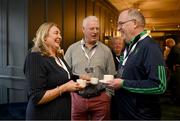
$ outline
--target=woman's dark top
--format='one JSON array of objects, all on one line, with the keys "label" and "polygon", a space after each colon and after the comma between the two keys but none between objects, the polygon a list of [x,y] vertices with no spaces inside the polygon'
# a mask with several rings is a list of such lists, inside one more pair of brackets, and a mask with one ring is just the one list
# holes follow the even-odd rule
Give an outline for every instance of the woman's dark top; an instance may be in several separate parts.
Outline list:
[{"label": "woman's dark top", "polygon": [[[31,119],[37,119],[35,120],[42,119],[40,120],[47,119],[58,119],[62,120],[65,119],[67,120],[71,118],[71,102],[70,93],[64,93],[60,96],[49,102],[44,104],[38,105],[38,103],[42,98],[47,90],[55,88],[69,81],[68,77],[68,73],[61,67],[56,63],[54,58],[52,57],[42,56],[40,53],[34,52],[28,54],[25,61],[24,70],[25,75],[28,82],[28,103],[26,111],[26,119],[30,120]],[[65,61],[62,59],[68,69],[69,71],[69,68]]]}]

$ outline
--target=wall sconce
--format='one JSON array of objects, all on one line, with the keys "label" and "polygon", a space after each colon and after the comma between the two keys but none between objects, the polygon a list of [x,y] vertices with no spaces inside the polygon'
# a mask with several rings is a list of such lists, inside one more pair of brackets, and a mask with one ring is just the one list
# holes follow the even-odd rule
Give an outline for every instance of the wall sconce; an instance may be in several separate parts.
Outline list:
[{"label": "wall sconce", "polygon": [[116,37],[117,36],[121,37],[121,32],[117,31],[116,33]]},{"label": "wall sconce", "polygon": [[107,39],[105,39],[104,42],[107,46],[109,44],[109,40]]}]

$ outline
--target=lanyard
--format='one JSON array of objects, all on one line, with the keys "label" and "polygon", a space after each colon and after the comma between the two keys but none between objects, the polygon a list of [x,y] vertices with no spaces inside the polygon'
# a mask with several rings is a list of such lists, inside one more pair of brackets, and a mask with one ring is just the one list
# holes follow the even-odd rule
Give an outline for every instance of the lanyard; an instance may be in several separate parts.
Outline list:
[{"label": "lanyard", "polygon": [[66,66],[62,60],[58,57],[56,57],[55,60],[57,60],[58,65],[64,69],[68,74],[68,79],[70,79],[70,74]]},{"label": "lanyard", "polygon": [[93,48],[93,51],[89,57],[88,54],[87,54],[83,45],[83,38],[81,41],[81,47],[85,55],[88,60],[88,66],[90,63],[90,61],[92,57],[93,57],[96,51],[96,48]]},{"label": "lanyard", "polygon": [[129,51],[128,52],[128,48],[125,49],[124,55],[124,59],[122,65],[124,66],[130,54],[135,50],[136,46],[138,43],[139,42],[144,39],[144,38],[148,36],[148,34],[144,34],[144,35],[139,38],[141,39],[137,39],[139,40],[131,47]]},{"label": "lanyard", "polygon": [[116,60],[120,63],[120,61],[119,57],[116,56]]}]

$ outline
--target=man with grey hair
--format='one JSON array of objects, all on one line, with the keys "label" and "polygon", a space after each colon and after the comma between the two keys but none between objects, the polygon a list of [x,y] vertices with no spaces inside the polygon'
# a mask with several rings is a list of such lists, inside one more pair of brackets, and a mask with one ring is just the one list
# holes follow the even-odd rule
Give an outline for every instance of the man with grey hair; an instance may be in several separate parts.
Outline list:
[{"label": "man with grey hair", "polygon": [[120,31],[122,36],[125,40],[126,44],[126,48],[125,48],[123,61],[118,70],[118,77],[113,80],[108,81],[107,87],[108,86],[116,90],[115,95],[115,99],[117,103],[118,113],[118,119],[129,120],[152,120],[154,119],[158,120],[161,118],[161,114],[159,98],[160,95],[165,92],[166,88],[166,78],[165,63],[163,57],[162,51],[160,47],[147,33],[144,29],[145,25],[145,19],[141,12],[134,8],[130,8],[122,11],[119,16],[118,21],[118,31]]},{"label": "man with grey hair", "polygon": [[72,120],[109,120],[110,116],[110,100],[111,100],[110,96],[106,94],[105,87],[103,84],[99,83],[96,85],[91,84],[90,81],[91,77],[95,77],[99,79],[100,80],[102,80],[104,75],[107,74],[115,75],[115,67],[112,54],[110,49],[105,45],[102,42],[98,41],[99,37],[99,21],[97,17],[95,16],[87,16],[83,21],[83,25],[82,30],[84,35],[83,39],[75,43],[70,46],[65,54],[65,59],[68,64],[71,68],[73,74],[79,75],[81,79],[83,79],[87,80],[87,85],[85,89],[76,93],[71,93],[72,99]]}]

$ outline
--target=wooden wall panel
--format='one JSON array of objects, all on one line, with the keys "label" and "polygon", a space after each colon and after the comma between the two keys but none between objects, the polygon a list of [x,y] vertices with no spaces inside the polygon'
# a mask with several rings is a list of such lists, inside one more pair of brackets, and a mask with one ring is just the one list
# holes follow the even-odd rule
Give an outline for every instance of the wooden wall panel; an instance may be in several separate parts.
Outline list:
[{"label": "wooden wall panel", "polygon": [[108,25],[107,23],[108,31],[108,36],[111,36],[111,14],[108,10],[107,15],[107,19]]},{"label": "wooden wall panel", "polygon": [[[98,2],[95,2],[94,7],[94,16],[96,16],[99,20],[100,28],[102,26],[101,21],[100,13],[101,9],[101,8]],[[101,30],[100,29],[99,41],[102,41],[101,38],[100,39],[102,32],[101,34]]]},{"label": "wooden wall panel", "polygon": [[[94,11],[94,15],[100,19],[99,16],[100,18],[100,4],[97,2],[95,2]],[[100,24],[101,24],[101,23],[100,22]]]},{"label": "wooden wall panel", "polygon": [[105,23],[104,28],[105,32],[105,36],[107,36],[109,32],[109,26],[108,28],[109,24],[108,26],[109,22],[108,15],[108,10],[106,8],[104,11],[105,14],[104,19],[104,25]]},{"label": "wooden wall panel", "polygon": [[86,1],[84,0],[77,0],[76,5],[76,41],[80,40],[81,38],[82,40],[83,35],[82,28],[82,24],[84,17],[85,19],[85,13],[86,15],[85,11],[86,12],[85,8],[86,6],[85,5]]},{"label": "wooden wall panel", "polygon": [[32,41],[32,40],[35,36],[37,30],[42,23],[46,21],[45,18],[46,20],[45,14],[46,16],[45,5],[45,0],[28,0],[28,9],[29,7],[28,12],[29,10],[28,15],[28,37],[29,43],[28,41],[29,47],[29,48],[32,47],[33,42]]},{"label": "wooden wall panel", "polygon": [[113,15],[113,20],[112,18],[113,22],[113,29],[114,27],[113,33],[114,31],[113,36],[117,36],[117,28],[118,16],[114,14]]},{"label": "wooden wall panel", "polygon": [[86,0],[86,16],[93,15],[94,15],[94,11],[93,13],[94,9],[94,0]]},{"label": "wooden wall panel", "polygon": [[62,0],[48,0],[47,5],[47,21],[52,22],[53,22],[59,25],[61,30],[62,30]]},{"label": "wooden wall panel", "polygon": [[104,41],[105,31],[105,25],[106,27],[105,20],[105,8],[103,7],[101,7],[100,16],[100,24],[101,22],[100,31],[101,29],[100,40],[103,41]]},{"label": "wooden wall panel", "polygon": [[64,27],[63,32],[63,37],[62,46],[65,51],[66,51],[66,50],[71,44],[75,42],[75,29],[76,31],[75,26],[75,0],[63,0],[63,29]]}]

